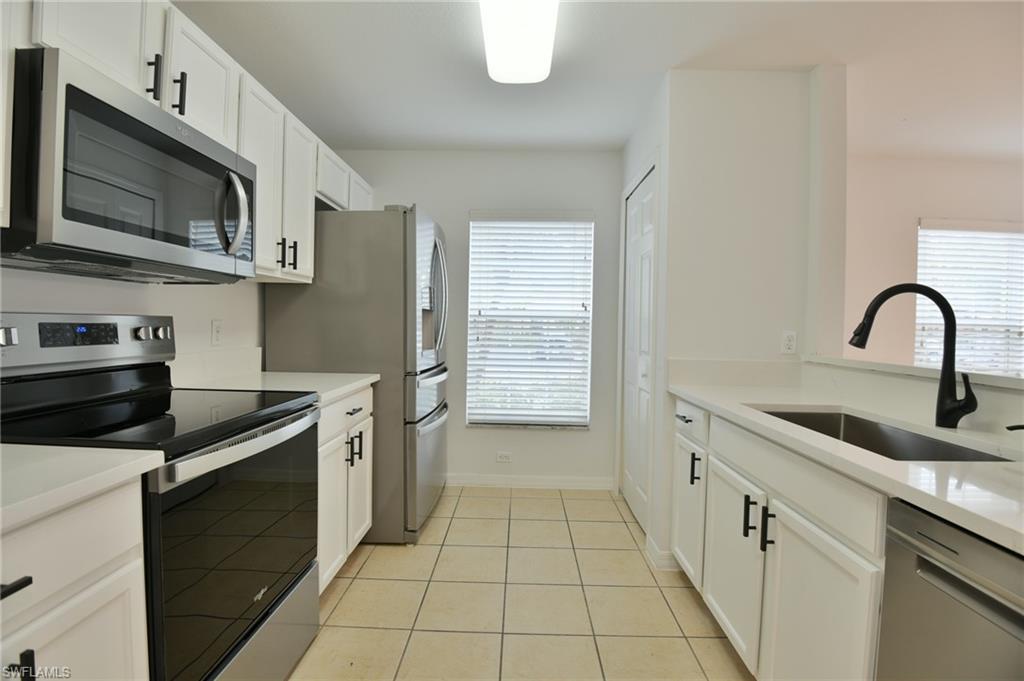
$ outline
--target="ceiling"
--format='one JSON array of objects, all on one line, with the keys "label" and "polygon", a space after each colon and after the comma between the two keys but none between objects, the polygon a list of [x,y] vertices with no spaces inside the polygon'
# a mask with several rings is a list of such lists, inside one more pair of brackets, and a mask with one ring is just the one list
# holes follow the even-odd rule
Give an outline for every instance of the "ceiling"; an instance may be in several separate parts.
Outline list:
[{"label": "ceiling", "polygon": [[487,78],[478,6],[475,2],[175,2],[318,134],[335,148],[507,148],[614,149],[621,147],[649,105],[664,72],[672,68],[743,69],[806,69],[820,63],[848,64],[849,142],[852,153],[1016,158],[1021,156],[1024,57],[1022,53],[1022,3],[897,3],[561,2],[551,78],[537,85],[498,85]]}]

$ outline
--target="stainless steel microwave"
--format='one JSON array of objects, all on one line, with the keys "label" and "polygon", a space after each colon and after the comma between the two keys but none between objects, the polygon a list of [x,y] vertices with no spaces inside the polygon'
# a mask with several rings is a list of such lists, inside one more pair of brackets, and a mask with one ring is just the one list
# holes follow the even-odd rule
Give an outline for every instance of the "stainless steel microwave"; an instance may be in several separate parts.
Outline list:
[{"label": "stainless steel microwave", "polygon": [[4,266],[136,281],[186,283],[227,283],[254,276],[256,166],[83,62],[58,49],[35,48],[16,51],[12,124],[10,226],[0,230]]}]

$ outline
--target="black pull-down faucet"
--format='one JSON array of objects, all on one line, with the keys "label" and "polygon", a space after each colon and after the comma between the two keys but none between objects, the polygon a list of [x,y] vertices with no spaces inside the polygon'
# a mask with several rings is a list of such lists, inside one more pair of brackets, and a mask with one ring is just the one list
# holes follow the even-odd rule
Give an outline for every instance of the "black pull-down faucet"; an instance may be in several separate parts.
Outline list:
[{"label": "black pull-down faucet", "polygon": [[936,408],[936,425],[940,427],[955,428],[962,417],[977,410],[977,400],[971,387],[967,373],[962,374],[965,395],[962,400],[957,397],[955,370],[956,321],[953,308],[945,297],[933,288],[915,283],[897,284],[884,290],[870,302],[865,311],[863,319],[854,331],[849,341],[850,345],[863,349],[866,345],[874,322],[874,318],[881,306],[893,296],[904,293],[914,293],[922,295],[933,301],[942,313],[944,324],[943,351]]}]

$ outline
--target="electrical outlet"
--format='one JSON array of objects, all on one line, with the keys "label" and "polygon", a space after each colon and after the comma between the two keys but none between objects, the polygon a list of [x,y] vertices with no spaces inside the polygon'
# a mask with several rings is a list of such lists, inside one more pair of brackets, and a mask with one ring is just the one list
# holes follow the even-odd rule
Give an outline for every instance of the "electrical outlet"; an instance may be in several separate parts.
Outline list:
[{"label": "electrical outlet", "polygon": [[496,463],[511,463],[512,459],[511,453],[506,451],[498,451],[496,455]]},{"label": "electrical outlet", "polygon": [[213,319],[211,322],[211,346],[220,346],[222,342],[223,330],[223,320],[219,319]]},{"label": "electrical outlet", "polygon": [[781,353],[789,355],[796,354],[797,350],[797,333],[794,331],[783,331],[781,346]]}]

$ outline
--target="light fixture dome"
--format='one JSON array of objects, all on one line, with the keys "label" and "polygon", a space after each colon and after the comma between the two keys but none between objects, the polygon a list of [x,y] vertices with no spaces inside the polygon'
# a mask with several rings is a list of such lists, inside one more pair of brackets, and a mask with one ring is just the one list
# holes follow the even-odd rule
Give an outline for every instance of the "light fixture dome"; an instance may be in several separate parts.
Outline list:
[{"label": "light fixture dome", "polygon": [[480,0],[480,7],[488,74],[496,82],[508,84],[524,84],[537,83],[546,79],[550,73],[558,11],[559,0]]}]

